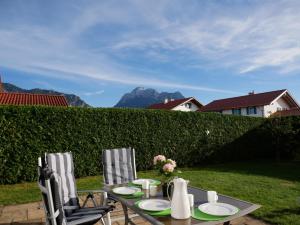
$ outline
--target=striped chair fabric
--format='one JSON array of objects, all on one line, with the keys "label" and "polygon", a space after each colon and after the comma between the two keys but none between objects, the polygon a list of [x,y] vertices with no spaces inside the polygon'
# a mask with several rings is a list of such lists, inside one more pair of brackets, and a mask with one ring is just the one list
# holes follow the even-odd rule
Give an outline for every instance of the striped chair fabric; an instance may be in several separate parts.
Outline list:
[{"label": "striped chair fabric", "polygon": [[63,205],[66,206],[77,206],[79,205],[77,192],[74,174],[74,172],[73,157],[71,152],[67,152],[63,153],[50,153],[46,154],[46,158],[49,169],[58,174],[61,178],[61,182],[63,194]]},{"label": "striped chair fabric", "polygon": [[90,225],[94,224],[101,219],[106,213],[106,211],[97,209],[94,210],[84,211],[81,209],[76,210],[72,215],[68,216],[64,212],[62,204],[63,200],[62,185],[62,180],[60,176],[55,172],[49,170],[49,168],[45,168],[44,170],[40,168],[42,172],[39,175],[39,180],[38,184],[42,193],[43,199],[45,205],[46,217],[46,224],[51,225]]},{"label": "striped chair fabric", "polygon": [[130,182],[136,179],[137,175],[136,174],[135,155],[135,151],[134,149],[129,147],[130,148],[125,148],[109,149],[103,150],[102,155],[102,156],[104,179],[105,184],[110,185],[126,183]]}]

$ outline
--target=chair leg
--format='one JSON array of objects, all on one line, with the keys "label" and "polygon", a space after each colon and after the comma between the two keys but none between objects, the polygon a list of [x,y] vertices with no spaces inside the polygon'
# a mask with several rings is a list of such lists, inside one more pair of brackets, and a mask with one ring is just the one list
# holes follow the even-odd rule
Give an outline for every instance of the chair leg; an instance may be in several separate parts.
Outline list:
[{"label": "chair leg", "polygon": [[97,207],[97,203],[95,201],[93,193],[89,193],[86,198],[82,206],[83,209],[86,205],[89,199],[91,199],[93,203],[94,207]]},{"label": "chair leg", "polygon": [[108,212],[105,217],[103,221],[103,218],[102,218],[104,225],[111,225],[111,221],[110,212]]},{"label": "chair leg", "polygon": [[87,203],[88,199],[88,198],[87,196],[82,206],[83,209]]},{"label": "chair leg", "polygon": [[103,216],[100,220],[102,224],[102,225],[106,225],[105,220],[104,222]]},{"label": "chair leg", "polygon": [[95,208],[96,206],[97,208],[97,204],[95,200],[94,196],[93,194],[91,198]]}]

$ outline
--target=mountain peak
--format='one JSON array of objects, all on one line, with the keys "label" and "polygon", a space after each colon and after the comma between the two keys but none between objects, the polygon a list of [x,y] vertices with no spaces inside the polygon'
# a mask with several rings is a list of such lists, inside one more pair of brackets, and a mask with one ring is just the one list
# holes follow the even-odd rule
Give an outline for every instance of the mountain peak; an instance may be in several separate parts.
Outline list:
[{"label": "mountain peak", "polygon": [[131,92],[124,94],[120,100],[114,107],[136,108],[146,108],[152,104],[163,102],[166,98],[171,99],[177,99],[184,98],[184,96],[179,92],[178,91],[173,93],[164,92],[158,93],[155,89],[149,88],[145,89],[144,87],[136,87],[138,88],[134,88]]},{"label": "mountain peak", "polygon": [[135,92],[142,91],[146,89],[143,87],[137,87],[133,89],[132,92],[132,93]]}]

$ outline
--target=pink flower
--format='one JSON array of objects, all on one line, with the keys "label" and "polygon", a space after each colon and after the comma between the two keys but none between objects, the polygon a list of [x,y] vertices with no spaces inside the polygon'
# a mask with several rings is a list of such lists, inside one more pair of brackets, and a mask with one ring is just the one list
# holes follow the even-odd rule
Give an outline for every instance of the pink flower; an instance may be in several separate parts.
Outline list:
[{"label": "pink flower", "polygon": [[174,170],[174,166],[170,163],[168,163],[163,166],[163,171],[166,173],[172,173]]},{"label": "pink flower", "polygon": [[163,155],[158,155],[154,157],[153,162],[154,165],[157,165],[157,163],[165,162],[166,161],[166,157]]},{"label": "pink flower", "polygon": [[172,164],[174,168],[177,166],[176,161],[175,161],[171,159],[167,159],[167,161],[165,162]]}]

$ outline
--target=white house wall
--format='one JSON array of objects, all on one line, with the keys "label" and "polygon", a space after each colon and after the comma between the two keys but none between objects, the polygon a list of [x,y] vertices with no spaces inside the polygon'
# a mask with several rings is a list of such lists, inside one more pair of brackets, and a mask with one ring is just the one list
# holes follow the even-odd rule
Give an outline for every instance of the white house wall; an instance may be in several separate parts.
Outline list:
[{"label": "white house wall", "polygon": [[[263,117],[264,113],[264,108],[263,106],[260,106],[256,107],[257,114],[253,114],[247,115],[247,108],[241,108],[241,115],[246,116],[261,117]],[[222,114],[231,115],[232,113],[232,109],[228,110],[224,110],[223,109]]]},{"label": "white house wall", "polygon": [[222,114],[228,115],[231,115],[232,114],[232,110],[224,110],[223,109]]},{"label": "white house wall", "polygon": [[260,117],[264,117],[264,106],[259,106],[257,107],[256,108],[257,114],[254,114],[248,116]]},{"label": "white house wall", "polygon": [[200,108],[198,106],[191,102],[190,102],[191,104],[191,108],[188,108],[184,105],[187,103],[180,104],[182,105],[177,106],[171,110],[180,111],[186,111],[184,112],[192,111],[196,111]]},{"label": "white house wall", "polygon": [[[247,108],[241,108],[241,115],[245,116],[262,117],[268,117],[279,110],[281,110],[290,109],[290,108],[286,101],[281,97],[282,98],[280,98],[269,105],[263,106],[257,106],[256,109],[257,114],[253,114],[247,115]],[[228,115],[232,114],[232,110],[231,109],[229,110],[224,110],[223,109],[222,114],[226,114]]]},{"label": "white house wall", "polygon": [[290,109],[290,107],[282,97],[280,98],[269,105],[264,106],[264,111],[265,111],[264,115],[265,117],[269,117],[272,114],[280,110],[289,109]]}]

